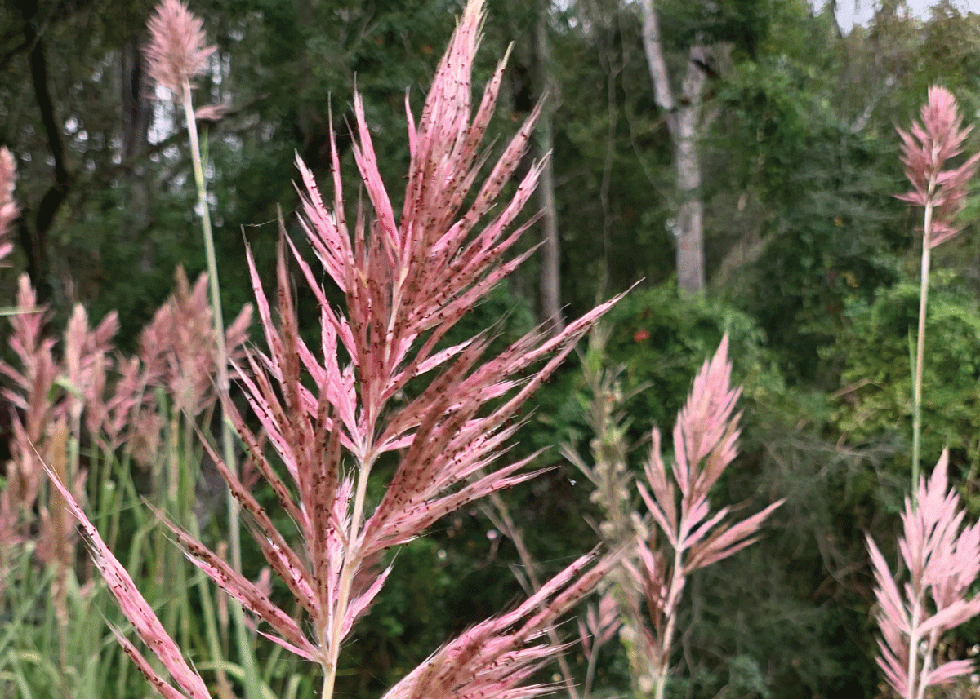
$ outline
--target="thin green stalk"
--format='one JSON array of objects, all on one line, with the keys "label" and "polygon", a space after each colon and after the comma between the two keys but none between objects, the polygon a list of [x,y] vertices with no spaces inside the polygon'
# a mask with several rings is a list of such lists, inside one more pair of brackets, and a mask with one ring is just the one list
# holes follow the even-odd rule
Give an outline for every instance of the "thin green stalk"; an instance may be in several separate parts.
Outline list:
[{"label": "thin green stalk", "polygon": [[[228,399],[229,387],[225,333],[220,301],[220,292],[215,251],[195,117],[193,112],[190,82],[185,80],[183,86],[184,98],[183,102],[189,137],[205,247],[216,345],[217,385],[221,401],[223,458],[228,469],[237,473],[231,425],[224,414],[224,401]],[[236,628],[236,636],[241,662],[245,670],[246,696],[250,699],[258,699],[259,687],[259,678],[242,607],[236,599],[229,600]],[[237,573],[242,571],[238,504],[229,489],[227,500],[230,562]]]},{"label": "thin green stalk", "polygon": [[[193,506],[195,483],[198,473],[193,467],[195,461],[192,447],[193,429],[189,415],[182,415],[178,418],[181,429],[179,450],[174,451],[180,455],[177,463],[178,473],[178,481],[176,507],[173,511],[180,517],[179,521],[190,529],[194,521]],[[179,604],[175,605],[179,610],[181,641],[184,647],[190,647],[191,639],[191,620],[192,616],[186,567],[182,563],[181,551],[176,546],[169,546],[169,552],[177,557],[173,560],[173,571]]]},{"label": "thin green stalk", "polygon": [[[199,571],[195,576],[195,582],[198,588],[202,609],[202,615],[205,626],[206,642],[208,647],[211,660],[217,664],[216,674],[219,686],[227,686],[228,682],[226,673],[223,668],[224,656],[216,622],[216,615],[211,596],[211,592],[208,582],[210,578]],[[200,537],[196,521],[193,517],[189,521],[190,531],[196,537]]]},{"label": "thin green stalk", "polygon": [[[227,351],[225,343],[225,331],[220,300],[220,289],[215,250],[202,163],[200,155],[198,134],[192,104],[190,82],[184,81],[184,107],[188,128],[204,241],[216,345],[217,387],[222,400],[227,399],[229,392],[229,381],[227,367]],[[228,502],[230,549],[233,566],[237,572],[241,572],[241,551],[237,501],[229,493]],[[230,422],[225,418],[222,403],[222,435],[223,457],[226,465],[232,472],[236,472],[233,438]]]},{"label": "thin green stalk", "polygon": [[933,205],[930,199],[924,207],[924,220],[923,243],[921,266],[919,315],[916,355],[916,364],[913,391],[913,443],[912,466],[912,498],[916,497],[920,473],[921,443],[921,396],[923,373],[925,333],[928,293],[931,243],[931,229],[933,209]]}]

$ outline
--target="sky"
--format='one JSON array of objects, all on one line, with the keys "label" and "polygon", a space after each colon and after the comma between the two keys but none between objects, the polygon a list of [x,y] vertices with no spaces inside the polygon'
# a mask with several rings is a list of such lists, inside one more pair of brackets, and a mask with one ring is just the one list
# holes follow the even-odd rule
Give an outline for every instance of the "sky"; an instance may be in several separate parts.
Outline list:
[{"label": "sky", "polygon": [[[842,30],[846,33],[852,28],[855,23],[866,23],[871,17],[877,4],[877,0],[838,0],[838,7],[837,18]],[[907,4],[914,15],[925,18],[928,14],[929,8],[936,4],[936,0],[907,0]],[[954,4],[962,11],[980,12],[980,0],[953,0]]]}]

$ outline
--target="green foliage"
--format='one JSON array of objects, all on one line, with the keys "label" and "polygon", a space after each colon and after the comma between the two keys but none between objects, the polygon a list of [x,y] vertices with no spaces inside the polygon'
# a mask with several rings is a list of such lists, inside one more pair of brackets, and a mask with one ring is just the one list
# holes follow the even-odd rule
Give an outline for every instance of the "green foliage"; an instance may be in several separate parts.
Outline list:
[{"label": "green foliage", "polygon": [[[878,293],[872,303],[853,303],[847,311],[847,322],[834,348],[826,353],[841,363],[842,388],[837,393],[836,422],[844,438],[851,444],[860,445],[891,437],[909,445],[911,441],[911,396],[910,341],[918,321],[919,287],[911,283],[902,283]],[[979,460],[977,441],[980,430],[980,364],[976,351],[980,343],[980,306],[972,295],[964,293],[959,282],[948,275],[934,275],[927,315],[923,392],[923,464],[928,468],[935,463],[944,447],[950,448],[950,468],[965,473],[975,471]],[[896,455],[892,467],[899,473],[906,473],[911,462],[903,449]]]},{"label": "green foliage", "polygon": [[664,120],[654,102],[648,69],[641,47],[639,14],[611,2],[595,7],[605,21],[595,21],[590,38],[581,36],[581,14],[570,10],[557,15],[552,43],[552,59],[558,94],[549,95],[549,103],[554,109],[554,163],[559,227],[562,241],[562,301],[569,304],[568,318],[591,308],[598,296],[608,296],[643,279],[652,284],[666,281],[674,270],[673,239],[667,227],[672,182],[670,141]]},{"label": "green foliage", "polygon": [[712,3],[691,3],[678,0],[670,0],[656,4],[663,18],[662,36],[671,50],[685,52],[693,44],[729,43],[738,53],[754,58],[757,54],[761,44],[766,41],[770,24],[786,2],[773,2],[769,0],[724,0]]},{"label": "green foliage", "polygon": [[779,356],[789,382],[833,381],[830,368],[820,363],[818,348],[832,344],[841,324],[844,307],[853,300],[869,300],[877,288],[895,283],[900,273],[900,253],[908,241],[897,222],[903,208],[891,195],[900,189],[894,145],[853,131],[832,114],[829,103],[808,92],[809,78],[798,67],[776,63],[745,66],[727,88],[726,98],[740,115],[740,125],[731,136],[756,145],[755,168],[744,170],[745,185],[753,189],[768,212],[762,227],[763,247],[737,286],[738,305],[757,319]]},{"label": "green foliage", "polygon": [[734,383],[742,385],[747,392],[762,391],[779,384],[778,377],[773,375],[770,360],[763,348],[765,336],[751,318],[725,302],[705,297],[680,295],[672,285],[633,291],[609,315],[614,328],[609,344],[609,358],[614,365],[621,364],[625,369],[626,393],[641,391],[627,403],[627,409],[635,424],[648,431],[653,424],[669,431],[676,414],[685,400],[695,374],[705,360],[713,354],[724,335],[729,334],[730,354],[734,359]]}]

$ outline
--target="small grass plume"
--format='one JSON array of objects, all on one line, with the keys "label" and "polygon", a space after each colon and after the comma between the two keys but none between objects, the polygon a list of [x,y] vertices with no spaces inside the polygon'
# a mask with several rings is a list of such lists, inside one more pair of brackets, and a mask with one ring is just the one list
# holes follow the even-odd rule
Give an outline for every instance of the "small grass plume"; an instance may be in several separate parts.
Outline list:
[{"label": "small grass plume", "polygon": [[929,89],[927,102],[921,109],[921,124],[913,122],[909,131],[897,129],[902,141],[902,161],[912,189],[896,198],[924,208],[919,317],[916,351],[916,365],[913,386],[913,431],[912,486],[914,494],[919,479],[921,440],[921,397],[931,249],[957,235],[961,229],[954,221],[965,205],[967,185],[980,163],[980,153],[973,155],[956,168],[944,170],[947,160],[962,154],[962,144],[973,128],[960,129],[962,118],[959,114],[955,97],[943,87],[933,86]]},{"label": "small grass plume", "polygon": [[[727,357],[728,339],[726,335],[711,361],[706,361],[695,378],[689,398],[677,416],[673,432],[674,457],[669,469],[661,453],[661,437],[658,429],[654,429],[650,457],[644,466],[645,482],[638,483],[637,487],[653,521],[666,538],[669,547],[658,546],[655,533],[639,541],[639,565],[629,566],[629,572],[644,596],[649,624],[642,627],[640,643],[651,663],[654,697],[663,699],[670,668],[670,659],[680,601],[688,578],[694,571],[722,560],[754,542],[758,530],[766,519],[783,501],[778,501],[745,519],[732,523],[725,521],[729,514],[728,506],[712,513],[709,496],[711,489],[736,456],[740,414],[733,413],[741,388],[730,386],[732,366]],[[636,605],[632,616],[639,616],[639,609]]]},{"label": "small grass plume", "polygon": [[904,699],[924,699],[927,687],[945,684],[972,672],[973,665],[971,660],[937,661],[936,653],[942,634],[980,614],[980,596],[967,597],[980,572],[980,523],[963,528],[964,515],[958,494],[947,483],[947,455],[944,451],[928,482],[922,477],[914,498],[908,498],[903,516],[904,534],[898,544],[909,575],[910,581],[901,588],[891,574],[887,562],[869,535],[867,543],[877,583],[878,621],[881,630],[879,664],[892,688]]},{"label": "small grass plume", "polygon": [[[593,498],[604,510],[605,520],[597,527],[609,546],[619,548],[628,543],[636,553],[623,559],[623,571],[611,592],[620,609],[623,628],[621,635],[627,648],[636,696],[663,698],[670,671],[670,663],[679,607],[688,578],[694,571],[717,562],[753,543],[760,527],[782,500],[741,521],[727,522],[729,507],[712,512],[709,496],[714,485],[736,457],[740,415],[733,412],[742,389],[730,386],[732,366],[728,359],[728,337],[724,337],[713,358],[705,362],[695,378],[687,401],[677,416],[672,436],[674,455],[669,463],[662,454],[660,429],[653,429],[650,455],[644,466],[644,480],[634,479],[627,466],[626,417],[619,409],[622,398],[617,371],[603,368],[606,337],[602,331],[591,336],[590,351],[584,363],[586,382],[591,390],[589,422],[595,433],[592,443],[593,465],[589,465],[570,446],[563,447],[563,454],[585,474],[595,487]],[[647,509],[645,517],[635,510],[634,485]]]},{"label": "small grass plume", "polygon": [[145,51],[148,64],[148,72],[152,80],[167,89],[178,98],[183,95],[185,84],[189,86],[192,80],[206,69],[208,57],[215,51],[216,47],[207,45],[202,21],[191,13],[185,4],[177,0],[163,0],[148,23],[150,42]]},{"label": "small grass plume", "polygon": [[7,148],[3,146],[0,150],[0,262],[13,251],[13,245],[8,238],[14,221],[19,213],[19,209],[13,197],[16,180],[16,164],[13,156]]}]

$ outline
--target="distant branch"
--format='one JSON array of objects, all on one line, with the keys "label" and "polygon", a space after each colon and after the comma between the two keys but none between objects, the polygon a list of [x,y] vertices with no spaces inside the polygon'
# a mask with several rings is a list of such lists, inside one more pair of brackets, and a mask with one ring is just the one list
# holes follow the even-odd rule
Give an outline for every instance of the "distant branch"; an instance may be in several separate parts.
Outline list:
[{"label": "distant branch", "polygon": [[26,50],[30,47],[30,43],[25,40],[14,47],[6,51],[0,58],[0,71],[5,70],[9,62],[15,57]]}]

